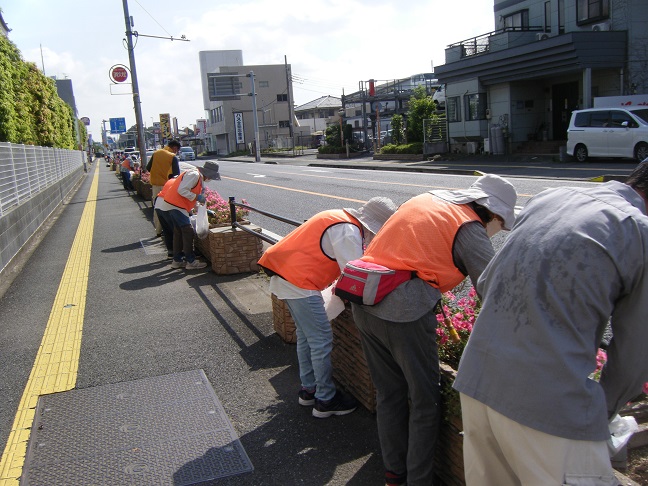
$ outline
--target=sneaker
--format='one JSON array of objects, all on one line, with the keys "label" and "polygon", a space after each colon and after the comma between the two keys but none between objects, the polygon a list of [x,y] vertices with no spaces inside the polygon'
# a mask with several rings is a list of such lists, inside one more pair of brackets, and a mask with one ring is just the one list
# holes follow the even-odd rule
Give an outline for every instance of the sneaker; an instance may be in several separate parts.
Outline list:
[{"label": "sneaker", "polygon": [[385,476],[385,480],[386,486],[396,486],[405,485],[407,481],[407,477],[406,473],[401,475],[395,473],[391,471],[386,471]]},{"label": "sneaker", "polygon": [[311,406],[315,404],[315,390],[310,391],[306,388],[302,387],[298,393],[299,400],[299,404],[303,406]]},{"label": "sneaker", "polygon": [[327,418],[333,415],[345,415],[354,411],[357,407],[357,402],[353,397],[344,395],[338,390],[333,398],[327,401],[317,399],[314,407],[312,413],[313,416],[319,418]]},{"label": "sneaker", "polygon": [[187,263],[183,260],[184,261],[178,261],[174,260],[171,264],[171,268],[175,269],[184,268],[186,264]]},{"label": "sneaker", "polygon": [[184,265],[185,270],[199,269],[203,268],[207,266],[206,262],[200,261],[196,259],[192,262],[187,262],[185,266]]}]

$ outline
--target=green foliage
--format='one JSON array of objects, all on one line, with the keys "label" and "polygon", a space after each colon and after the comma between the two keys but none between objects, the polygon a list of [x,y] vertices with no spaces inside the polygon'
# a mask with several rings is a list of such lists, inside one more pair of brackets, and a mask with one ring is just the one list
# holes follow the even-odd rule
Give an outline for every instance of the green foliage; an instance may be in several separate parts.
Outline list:
[{"label": "green foliage", "polygon": [[57,94],[55,81],[43,75],[34,64],[23,61],[19,51],[13,43],[3,36],[0,36],[0,104],[0,141],[71,149],[75,149],[74,115],[70,107]]},{"label": "green foliage", "polygon": [[423,86],[419,86],[414,89],[413,94],[409,101],[409,109],[407,115],[408,124],[407,127],[407,140],[410,142],[423,142],[423,120],[428,119],[434,119],[436,116],[436,106],[432,99],[432,96],[429,96]]},{"label": "green foliage", "polygon": [[340,128],[339,124],[334,124],[327,127],[325,131],[325,140],[327,145],[341,147],[340,132]]},{"label": "green foliage", "polygon": [[337,154],[346,153],[346,148],[339,145],[339,140],[337,145],[326,145],[318,147],[318,152],[321,154]]},{"label": "green foliage", "polygon": [[423,142],[417,142],[415,143],[403,144],[399,145],[393,144],[387,144],[381,148],[381,154],[423,154]]},{"label": "green foliage", "polygon": [[403,116],[399,114],[394,114],[391,120],[391,134],[392,140],[395,145],[399,145],[404,142],[403,121]]}]

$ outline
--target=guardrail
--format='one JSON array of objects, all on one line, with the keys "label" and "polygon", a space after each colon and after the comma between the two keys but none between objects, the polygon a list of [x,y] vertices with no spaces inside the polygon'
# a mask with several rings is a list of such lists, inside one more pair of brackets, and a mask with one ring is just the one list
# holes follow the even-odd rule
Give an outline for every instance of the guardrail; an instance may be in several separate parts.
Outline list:
[{"label": "guardrail", "polygon": [[269,243],[274,244],[279,241],[267,235],[253,231],[244,225],[239,224],[236,220],[236,208],[239,207],[254,211],[265,216],[296,226],[300,226],[303,223],[271,213],[248,205],[243,203],[238,203],[235,201],[235,197],[229,197],[230,216],[232,223],[232,229],[240,229],[249,233]]}]

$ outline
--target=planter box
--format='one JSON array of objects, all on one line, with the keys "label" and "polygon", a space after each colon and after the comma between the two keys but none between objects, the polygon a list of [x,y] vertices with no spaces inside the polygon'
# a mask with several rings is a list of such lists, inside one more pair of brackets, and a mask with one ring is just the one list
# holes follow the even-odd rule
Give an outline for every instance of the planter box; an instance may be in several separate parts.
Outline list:
[{"label": "planter box", "polygon": [[[221,223],[219,224],[210,224],[209,229],[210,229],[209,236],[203,239],[198,238],[194,233],[194,246],[207,261],[212,262],[211,249],[211,240],[212,230],[218,228],[231,228],[231,223]],[[246,225],[251,223],[248,221],[239,221],[239,224]]]},{"label": "planter box", "polygon": [[296,330],[294,321],[287,306],[283,300],[279,299],[273,294],[271,294],[273,317],[273,328],[283,341],[287,343],[294,344],[297,342]]},{"label": "planter box", "polygon": [[441,412],[442,416],[435,456],[435,471],[446,486],[465,486],[465,480],[463,456],[463,428],[459,395],[452,387],[457,371],[444,363],[440,363],[440,377],[442,394],[441,403]]},{"label": "planter box", "polygon": [[142,195],[140,193],[140,187],[142,183],[140,178],[131,178],[131,183],[135,191],[138,195]]},{"label": "planter box", "polygon": [[143,182],[139,180],[140,183],[137,189],[138,194],[145,200],[147,201],[151,201],[152,199],[152,185],[149,183]]},{"label": "planter box", "polygon": [[376,409],[376,391],[370,376],[368,365],[361,344],[361,335],[354,322],[350,303],[345,305],[345,309],[340,315],[331,321],[333,333],[333,348],[332,353],[333,377],[366,408],[373,413]]},{"label": "planter box", "polygon": [[[238,228],[233,230],[229,224],[227,227],[222,227],[211,229],[209,237],[211,262],[213,271],[217,274],[222,275],[226,275],[249,272],[259,272],[259,267],[257,262],[261,255],[262,251],[262,240],[261,239]],[[261,233],[263,229],[250,223],[249,227],[253,232]]]}]

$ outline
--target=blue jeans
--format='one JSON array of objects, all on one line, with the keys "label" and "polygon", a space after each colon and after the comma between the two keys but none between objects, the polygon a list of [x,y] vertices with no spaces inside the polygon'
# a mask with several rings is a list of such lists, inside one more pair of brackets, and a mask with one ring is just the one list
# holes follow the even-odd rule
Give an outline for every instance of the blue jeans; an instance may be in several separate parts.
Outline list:
[{"label": "blue jeans", "polygon": [[316,386],[316,398],[320,400],[329,400],[334,397],[336,390],[332,376],[331,354],[333,341],[333,335],[331,326],[325,311],[322,295],[315,295],[306,298],[285,300],[295,322],[297,337],[297,351],[301,384],[305,388],[311,389]]},{"label": "blue jeans", "polygon": [[188,216],[181,211],[173,209],[168,211],[159,211],[157,215],[163,215],[161,216],[173,225],[173,252],[175,261],[181,262],[184,254],[184,258],[188,263],[192,263],[195,259],[193,248],[194,233]]}]

